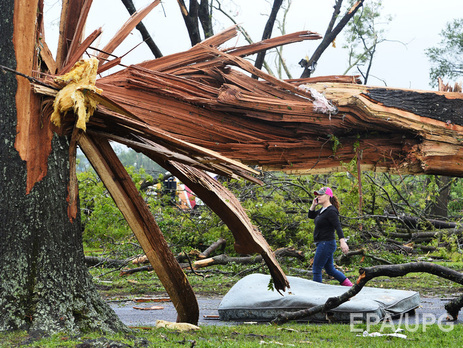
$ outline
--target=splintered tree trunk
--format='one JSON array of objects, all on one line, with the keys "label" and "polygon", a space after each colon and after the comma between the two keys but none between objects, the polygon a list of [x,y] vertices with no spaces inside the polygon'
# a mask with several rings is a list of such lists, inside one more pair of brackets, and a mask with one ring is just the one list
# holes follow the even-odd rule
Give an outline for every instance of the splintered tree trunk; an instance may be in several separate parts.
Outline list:
[{"label": "splintered tree trunk", "polygon": [[[20,78],[10,74],[0,74],[0,108],[1,112],[0,119],[0,331],[27,329],[50,333],[59,331],[76,332],[83,330],[99,330],[111,332],[127,329],[111,309],[100,297],[85,266],[81,235],[81,225],[79,215],[71,222],[67,212],[67,187],[69,180],[68,139],[54,135],[51,152],[48,158],[48,171],[45,177],[27,192],[27,179],[26,162],[22,160],[15,146],[18,129],[18,109],[22,103],[33,105],[33,97],[29,100],[20,98],[17,102],[17,96],[30,90],[21,88]],[[13,0],[1,0],[0,5],[0,62],[4,65],[14,68],[21,64],[13,45],[13,17],[15,9]],[[30,120],[40,119],[40,113],[29,113]],[[31,6],[31,12],[37,11],[37,4]],[[44,119],[41,128],[47,126]]]}]

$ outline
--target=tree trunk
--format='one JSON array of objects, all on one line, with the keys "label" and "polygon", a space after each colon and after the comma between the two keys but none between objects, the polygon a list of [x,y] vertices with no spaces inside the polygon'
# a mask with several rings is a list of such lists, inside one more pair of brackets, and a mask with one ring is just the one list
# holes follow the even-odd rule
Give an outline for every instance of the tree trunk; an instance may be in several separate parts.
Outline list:
[{"label": "tree trunk", "polygon": [[448,176],[437,176],[436,178],[438,183],[439,191],[436,202],[431,204],[430,211],[430,215],[433,216],[444,217],[448,217],[448,206],[450,191],[450,183],[452,178]]},{"label": "tree trunk", "polygon": [[[92,282],[92,278],[85,266],[79,214],[72,222],[67,213],[67,203],[69,176],[69,140],[54,134],[51,153],[48,159],[48,172],[42,180],[34,185],[27,195],[27,174],[26,165],[15,148],[17,133],[18,116],[16,96],[31,90],[28,82],[24,92],[22,77],[15,78],[13,74],[1,74],[0,105],[2,112],[0,119],[0,320],[0,331],[15,330],[37,330],[41,332],[51,333],[59,331],[76,332],[83,330],[98,330],[113,332],[127,329],[110,308],[101,298]],[[27,35],[22,27],[15,32],[17,16],[14,17],[14,11],[29,11],[35,18],[22,18],[26,22],[34,23],[38,5],[11,0],[3,0],[0,4],[0,60],[3,64],[13,68],[21,66],[21,60],[29,54],[18,50],[11,39],[15,35]],[[40,119],[40,113],[31,107],[28,116],[32,128],[34,120]],[[34,106],[38,98],[32,95],[29,100],[19,100]],[[48,120],[41,120],[43,128],[48,128]]]},{"label": "tree trunk", "polygon": [[[277,14],[279,10],[281,7],[283,1],[281,0],[274,0],[273,6],[265,27],[263,32],[262,41],[271,38],[272,33]],[[267,50],[265,50],[258,52],[254,66],[258,69],[261,70],[265,59],[266,51]],[[257,79],[258,77],[254,75],[253,77]]]}]

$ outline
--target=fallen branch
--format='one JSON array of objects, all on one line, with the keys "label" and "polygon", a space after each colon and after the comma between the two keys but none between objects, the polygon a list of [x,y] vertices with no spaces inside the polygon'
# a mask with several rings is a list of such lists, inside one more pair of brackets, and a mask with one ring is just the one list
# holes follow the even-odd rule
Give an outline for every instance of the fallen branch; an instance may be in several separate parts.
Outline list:
[{"label": "fallen branch", "polygon": [[[263,260],[262,256],[236,257],[231,257],[225,254],[193,262],[193,266],[195,269],[219,264],[224,265],[232,262],[240,264],[252,264],[261,263]],[[275,250],[275,257],[295,257],[301,260],[304,260],[304,256],[303,253],[292,248],[283,248]]]},{"label": "fallen branch", "polygon": [[252,264],[259,263],[263,262],[263,258],[259,255],[259,256],[235,257],[231,257],[225,254],[219,255],[214,257],[196,261],[193,264],[193,268],[197,269],[199,268],[206,267],[214,265],[225,265],[233,262],[239,264]]},{"label": "fallen branch", "polygon": [[216,242],[212,244],[198,256],[199,258],[204,259],[202,258],[207,258],[210,254],[221,246],[226,244],[226,240],[222,238],[219,238]]},{"label": "fallen branch", "polygon": [[419,241],[430,241],[434,238],[447,235],[448,236],[457,235],[455,236],[462,236],[463,228],[452,228],[450,229],[441,229],[437,231],[418,232],[409,234],[403,233],[388,233],[388,237],[395,238],[404,240]]},{"label": "fallen branch", "polygon": [[[441,220],[433,219],[426,219],[426,222],[431,224],[434,228],[439,229],[450,229],[455,228],[459,225],[456,224],[458,223]],[[412,216],[402,216],[401,219],[402,221],[412,228],[418,228],[421,222],[422,224],[423,222],[420,218]]]},{"label": "fallen branch", "polygon": [[347,264],[350,260],[350,258],[354,256],[361,255],[365,257],[368,257],[383,264],[391,265],[392,263],[389,261],[385,259],[366,253],[365,249],[357,249],[359,250],[350,251],[346,254],[343,254],[336,259],[336,264],[340,265]]},{"label": "fallen branch", "polygon": [[[394,277],[403,276],[409,273],[422,272],[433,274],[463,285],[463,274],[449,268],[434,264],[425,262],[412,263],[393,265],[385,265],[363,268],[358,271],[360,275],[355,284],[347,291],[340,296],[328,298],[325,304],[294,312],[287,312],[279,314],[272,322],[277,324],[281,324],[293,320],[306,318],[318,313],[326,312],[337,307],[359,293],[368,281],[374,278],[382,276]],[[444,305],[450,317],[449,320],[457,320],[459,311],[463,305],[463,295]]]},{"label": "fallen branch", "polygon": [[153,269],[154,268],[150,265],[146,265],[148,266],[144,266],[131,269],[124,269],[120,271],[119,275],[121,276],[125,276],[142,271],[152,271]]},{"label": "fallen branch", "polygon": [[89,256],[85,256],[85,262],[88,268],[89,267],[95,267],[100,266],[110,268],[119,268],[127,265],[129,261],[127,260],[122,260],[112,259],[97,257]]},{"label": "fallen branch", "polygon": [[[196,261],[191,265],[190,263],[179,263],[182,269],[196,269],[210,266],[215,265],[224,265],[233,262],[240,264],[255,264],[264,262],[262,256],[233,257],[223,254],[214,257]],[[300,260],[304,260],[304,256],[303,253],[292,248],[280,248],[275,251],[275,257],[295,257]],[[151,265],[146,265],[148,266],[144,266],[131,269],[124,269],[120,271],[120,276],[124,276],[142,271],[152,271],[153,269]],[[185,254],[183,253],[176,257],[178,262],[180,256]]]}]

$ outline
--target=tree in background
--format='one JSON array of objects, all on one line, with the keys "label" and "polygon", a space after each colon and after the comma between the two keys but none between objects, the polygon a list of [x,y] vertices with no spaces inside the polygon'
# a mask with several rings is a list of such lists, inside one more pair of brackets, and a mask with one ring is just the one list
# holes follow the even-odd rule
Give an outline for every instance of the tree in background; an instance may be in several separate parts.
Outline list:
[{"label": "tree in background", "polygon": [[310,58],[302,59],[299,63],[304,69],[301,78],[311,77],[321,56],[329,46],[335,42],[337,36],[363,5],[364,0],[356,1],[352,7],[345,12],[344,16],[340,16],[343,0],[336,0],[333,13],[324,35],[322,40]]},{"label": "tree in background", "polygon": [[463,19],[455,19],[454,21],[447,24],[440,34],[442,39],[438,46],[429,48],[425,52],[432,66],[431,68],[430,75],[431,85],[435,87],[438,85],[438,78],[456,79],[463,77],[463,65],[461,57],[463,56]]},{"label": "tree in background", "polygon": [[[384,35],[386,26],[391,22],[392,16],[383,16],[381,12],[382,8],[381,0],[366,2],[362,8],[347,25],[344,32],[347,43],[343,46],[349,50],[349,58],[348,67],[344,73],[345,76],[352,68],[357,67],[363,78],[363,83],[367,85],[371,68],[376,51],[378,45],[385,41]],[[362,65],[366,68],[361,69]]]}]

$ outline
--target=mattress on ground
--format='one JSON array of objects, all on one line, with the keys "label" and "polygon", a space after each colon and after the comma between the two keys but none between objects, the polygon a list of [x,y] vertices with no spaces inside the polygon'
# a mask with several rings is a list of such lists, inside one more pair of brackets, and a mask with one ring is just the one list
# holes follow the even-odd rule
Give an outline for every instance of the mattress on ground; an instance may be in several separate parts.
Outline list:
[{"label": "mattress on ground", "polygon": [[[270,276],[262,274],[251,274],[238,281],[223,298],[218,309],[220,319],[226,321],[269,321],[275,318],[280,313],[305,309],[324,304],[328,298],[341,295],[349,289],[343,286],[324,284],[297,277],[288,277],[291,288],[281,294],[276,291],[269,289]],[[365,319],[374,316],[380,319],[384,318],[387,313],[392,316],[408,312],[418,307],[420,302],[419,292],[401,290],[364,287],[359,293],[348,301],[330,311],[330,319],[335,321],[348,322],[351,317],[351,313],[355,315],[355,320]],[[325,314],[320,313],[311,317],[309,321],[326,321]],[[308,321],[308,317],[300,320]]]}]

